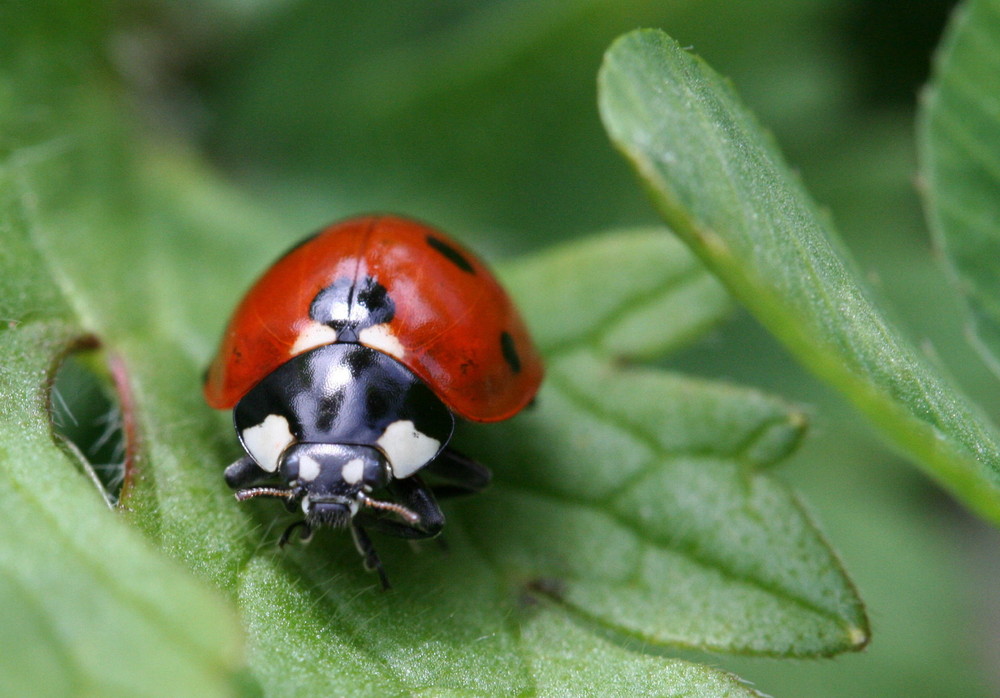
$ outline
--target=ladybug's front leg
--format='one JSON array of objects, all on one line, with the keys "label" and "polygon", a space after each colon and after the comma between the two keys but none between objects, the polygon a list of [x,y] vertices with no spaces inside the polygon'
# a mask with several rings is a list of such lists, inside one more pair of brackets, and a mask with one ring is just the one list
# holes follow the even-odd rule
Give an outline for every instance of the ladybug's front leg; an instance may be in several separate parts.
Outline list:
[{"label": "ladybug's front leg", "polygon": [[274,477],[274,474],[263,470],[251,457],[247,455],[234,462],[226,468],[224,475],[227,485],[233,489],[240,489],[255,485]]},{"label": "ladybug's front leg", "polygon": [[417,475],[394,481],[387,487],[402,505],[416,516],[414,523],[408,523],[389,518],[389,514],[369,510],[360,512],[354,519],[362,522],[365,526],[393,536],[409,539],[431,538],[439,534],[445,524],[445,518],[438,505],[432,492]]},{"label": "ladybug's front leg", "polygon": [[374,547],[370,538],[362,527],[358,526],[356,523],[352,523],[351,530],[353,540],[358,551],[364,559],[364,565],[366,570],[371,571],[377,571],[383,590],[391,589],[391,585],[386,574],[382,563]]}]

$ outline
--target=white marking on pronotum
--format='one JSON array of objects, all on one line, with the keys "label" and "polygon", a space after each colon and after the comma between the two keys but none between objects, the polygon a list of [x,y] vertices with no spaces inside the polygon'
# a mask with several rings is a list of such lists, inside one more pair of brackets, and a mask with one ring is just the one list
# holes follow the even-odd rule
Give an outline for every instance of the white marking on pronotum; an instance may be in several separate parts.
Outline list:
[{"label": "white marking on pronotum", "polygon": [[308,516],[311,503],[308,495],[303,497],[301,503],[301,507],[304,514]]},{"label": "white marking on pronotum", "polygon": [[391,331],[387,323],[384,323],[363,328],[358,334],[359,341],[366,346],[383,352],[398,359],[402,359],[406,353],[405,349],[398,339]]},{"label": "white marking on pronotum", "polygon": [[282,452],[293,442],[294,438],[291,433],[287,419],[281,415],[272,414],[267,416],[261,424],[243,430],[242,435],[244,446],[260,467],[267,472],[275,472],[278,467],[278,460]]},{"label": "white marking on pronotum", "polygon": [[439,441],[418,431],[411,420],[399,420],[389,425],[376,443],[380,446],[385,453],[392,469],[394,477],[401,478],[408,477],[418,470],[436,455],[441,445]]},{"label": "white marking on pronotum", "polygon": [[360,458],[355,458],[344,465],[341,472],[342,479],[349,484],[356,484],[361,481],[364,471],[364,461]]},{"label": "white marking on pronotum", "polygon": [[304,455],[299,458],[299,479],[305,481],[313,481],[319,475],[321,468],[320,463],[308,455]]},{"label": "white marking on pronotum", "polygon": [[335,343],[337,339],[337,333],[334,329],[327,325],[313,322],[308,325],[298,336],[291,349],[291,354],[296,356],[306,352],[317,347]]}]

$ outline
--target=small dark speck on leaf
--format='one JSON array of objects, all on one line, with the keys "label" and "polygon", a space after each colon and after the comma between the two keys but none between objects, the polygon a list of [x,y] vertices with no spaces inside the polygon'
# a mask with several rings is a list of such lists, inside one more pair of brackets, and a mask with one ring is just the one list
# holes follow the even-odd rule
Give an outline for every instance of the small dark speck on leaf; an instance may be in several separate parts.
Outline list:
[{"label": "small dark speck on leaf", "polygon": [[521,602],[524,607],[529,607],[537,605],[539,601],[538,597],[543,596],[558,601],[562,599],[566,591],[566,585],[563,580],[551,577],[537,577],[527,581],[524,585],[521,596]]}]

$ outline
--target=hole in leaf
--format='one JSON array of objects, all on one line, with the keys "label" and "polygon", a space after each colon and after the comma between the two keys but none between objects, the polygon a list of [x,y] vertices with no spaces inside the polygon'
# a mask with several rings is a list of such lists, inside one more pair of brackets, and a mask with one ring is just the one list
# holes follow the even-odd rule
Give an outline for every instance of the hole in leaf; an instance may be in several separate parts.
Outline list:
[{"label": "hole in leaf", "polygon": [[126,444],[121,407],[105,352],[96,347],[96,342],[91,340],[84,343],[66,356],[56,371],[49,398],[50,414],[54,432],[75,456],[83,471],[99,489],[110,507],[118,505],[126,477]]}]

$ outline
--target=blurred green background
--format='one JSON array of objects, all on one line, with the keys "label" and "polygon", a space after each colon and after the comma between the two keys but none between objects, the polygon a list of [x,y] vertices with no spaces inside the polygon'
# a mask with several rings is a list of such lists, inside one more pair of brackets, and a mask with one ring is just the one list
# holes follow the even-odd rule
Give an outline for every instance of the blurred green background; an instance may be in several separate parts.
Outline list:
[{"label": "blurred green background", "polygon": [[[760,0],[750,3],[715,0],[561,0],[332,2],[328,0],[161,1],[113,5],[106,26],[106,62],[142,132],[163,147],[196,152],[288,232],[257,255],[262,266],[290,242],[330,220],[364,210],[399,210],[449,229],[494,260],[599,230],[656,220],[652,208],[602,130],[595,103],[595,76],[603,52],[616,35],[639,26],[661,27],[729,77],[777,140],[818,201],[827,207],[861,266],[909,336],[924,345],[992,415],[998,415],[998,383],[967,346],[958,301],[934,257],[918,198],[913,120],[931,54],[954,3],[937,0]],[[813,416],[813,435],[783,474],[800,489],[869,605],[874,636],[865,653],[809,662],[693,657],[735,671],[767,693],[784,696],[1000,696],[1000,535],[971,518],[922,476],[886,449],[840,399],[801,370],[745,313],[737,312],[731,322],[668,364],[700,375],[744,382],[805,403]],[[88,5],[73,3],[82,18]]]}]

